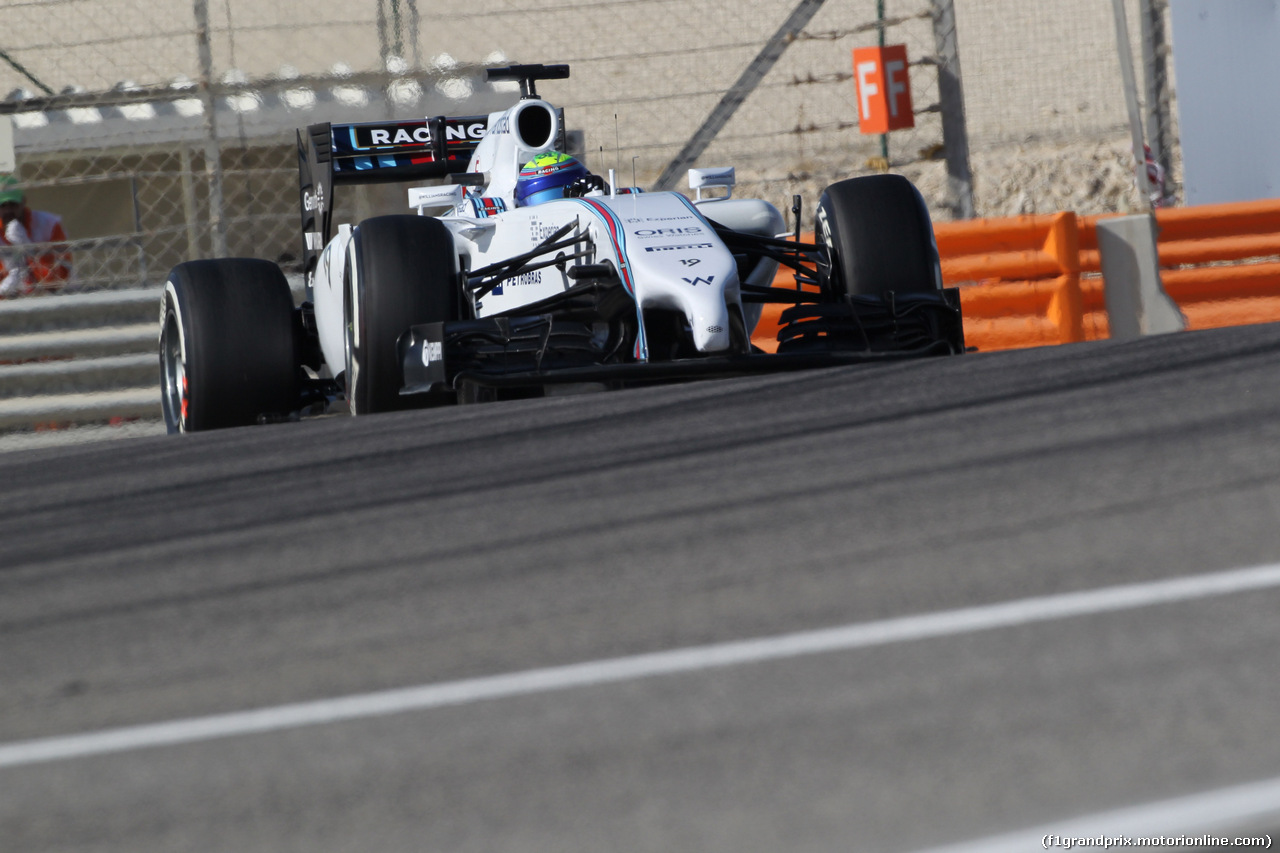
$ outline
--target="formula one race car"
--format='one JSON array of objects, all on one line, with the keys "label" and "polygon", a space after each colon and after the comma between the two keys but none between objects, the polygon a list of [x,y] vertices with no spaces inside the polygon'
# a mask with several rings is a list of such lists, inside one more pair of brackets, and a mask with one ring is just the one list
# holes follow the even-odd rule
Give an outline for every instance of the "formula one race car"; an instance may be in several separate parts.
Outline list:
[{"label": "formula one race car", "polygon": [[[514,107],[486,116],[312,126],[298,135],[306,300],[297,308],[284,275],[274,263],[249,259],[192,261],[173,268],[162,298],[160,347],[163,410],[171,433],[286,419],[320,411],[343,399],[355,416],[421,405],[539,395],[564,384],[609,387],[964,352],[958,293],[943,287],[930,217],[919,191],[901,176],[876,174],[828,186],[817,206],[814,243],[800,242],[800,199],[794,197],[794,228],[766,201],[733,198],[733,169],[691,169],[692,200],[679,192],[645,192],[593,174],[567,152],[562,112],[537,96],[535,81],[568,77],[568,66],[519,65],[488,70],[489,80],[519,80],[522,95]],[[332,223],[334,190],[343,184],[436,181],[407,190],[410,213],[369,218],[355,225]],[[764,303],[784,303],[774,354],[752,346],[752,334]],[[794,286],[773,286],[780,265],[794,271]]]}]

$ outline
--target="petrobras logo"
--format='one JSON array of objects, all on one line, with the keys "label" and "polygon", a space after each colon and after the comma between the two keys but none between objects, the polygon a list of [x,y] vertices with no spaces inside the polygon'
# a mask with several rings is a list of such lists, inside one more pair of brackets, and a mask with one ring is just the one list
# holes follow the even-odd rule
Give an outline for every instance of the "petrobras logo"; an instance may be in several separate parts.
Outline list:
[{"label": "petrobras logo", "polygon": [[317,211],[323,211],[324,207],[324,193],[322,185],[318,185],[314,193],[304,191],[303,196],[303,209],[308,212]]},{"label": "petrobras logo", "polygon": [[650,247],[645,248],[645,252],[664,252],[685,250],[712,249],[714,244],[708,243],[699,243],[697,244],[690,244]]},{"label": "petrobras logo", "polygon": [[516,287],[525,286],[534,286],[542,284],[542,270],[536,270],[508,279],[506,283]]},{"label": "petrobras logo", "polygon": [[683,227],[668,227],[635,229],[634,235],[642,239],[653,239],[683,237],[688,237],[704,233],[700,226],[685,226]]}]

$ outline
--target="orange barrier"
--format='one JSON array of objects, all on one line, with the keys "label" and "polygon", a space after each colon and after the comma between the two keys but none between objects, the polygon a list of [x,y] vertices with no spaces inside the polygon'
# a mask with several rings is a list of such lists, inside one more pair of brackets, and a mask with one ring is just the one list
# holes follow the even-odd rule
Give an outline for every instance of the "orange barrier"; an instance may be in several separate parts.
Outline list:
[{"label": "orange barrier", "polygon": [[[1280,321],[1280,264],[1273,259],[1280,258],[1280,199],[1157,210],[1155,216],[1158,228],[1157,246],[1164,289],[1186,316],[1190,330]],[[1097,247],[1096,222],[1106,216],[1083,218],[1080,228],[1081,270],[1100,272],[1100,258]]]},{"label": "orange barrier", "polygon": [[[935,225],[945,283],[960,287],[967,345],[982,350],[1007,349],[1109,337],[1109,330],[1096,229],[1100,216],[1078,218],[1070,212],[1047,216],[1028,216]],[[1280,321],[1280,200],[1163,209],[1156,212],[1162,285],[1195,329]],[[1049,270],[1048,256],[1059,261],[1061,274]],[[1074,264],[1070,256],[1073,240],[1076,253]]]},{"label": "orange barrier", "polygon": [[[938,223],[935,228],[945,285],[959,287],[967,346],[985,351],[1101,339],[1110,336],[1095,225],[1102,217],[1078,217],[1071,211],[1056,214]],[[1190,329],[1280,321],[1280,200],[1159,210],[1156,215],[1162,284],[1187,318]],[[766,304],[753,341],[771,352],[776,346],[777,318],[784,306]],[[774,286],[794,288],[792,272],[784,266],[775,279]]]},{"label": "orange barrier", "polygon": [[944,283],[948,286],[959,286],[967,345],[982,350],[1085,341],[1084,301],[1081,287],[1078,230],[1075,213],[1066,212],[1050,215],[974,220],[935,225]]},{"label": "orange barrier", "polygon": [[[1280,200],[1198,206],[1157,210],[1155,215],[1159,230],[1158,247],[1162,267],[1280,255]],[[1080,226],[1081,269],[1100,271],[1096,234],[1096,222],[1115,215],[1084,217]]]}]

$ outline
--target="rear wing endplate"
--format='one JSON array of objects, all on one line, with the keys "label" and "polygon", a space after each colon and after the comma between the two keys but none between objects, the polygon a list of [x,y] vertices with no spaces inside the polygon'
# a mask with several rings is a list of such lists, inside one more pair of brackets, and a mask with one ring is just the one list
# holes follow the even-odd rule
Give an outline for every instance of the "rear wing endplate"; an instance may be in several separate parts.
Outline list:
[{"label": "rear wing endplate", "polygon": [[384,183],[439,178],[465,172],[472,154],[487,130],[488,115],[342,124],[322,123],[298,131],[297,136],[304,274],[310,275],[320,252],[332,237],[332,216],[335,185]]}]

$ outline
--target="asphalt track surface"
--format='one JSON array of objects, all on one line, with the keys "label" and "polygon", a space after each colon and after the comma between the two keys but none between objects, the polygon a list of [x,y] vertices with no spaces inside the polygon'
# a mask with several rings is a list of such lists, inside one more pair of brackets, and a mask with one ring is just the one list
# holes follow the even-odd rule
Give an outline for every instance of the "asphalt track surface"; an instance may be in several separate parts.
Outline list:
[{"label": "asphalt track surface", "polygon": [[[1279,585],[1153,601],[1141,597],[1176,582],[1280,563],[1280,326],[1255,327],[597,394],[12,452],[0,456],[0,758],[0,849],[19,851],[913,851],[1280,778]],[[262,709],[445,686],[639,656],[714,647],[844,626],[938,624],[938,614],[979,613],[1006,602],[1092,601],[1120,586],[1139,590],[1138,604],[794,654],[506,693],[338,719],[34,760],[24,749],[64,737]]]}]

